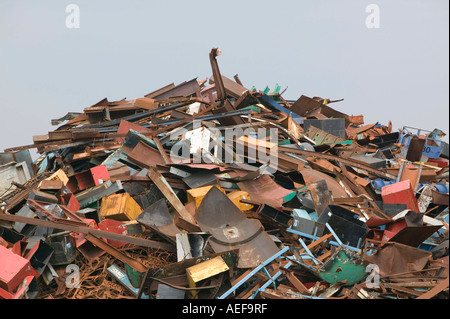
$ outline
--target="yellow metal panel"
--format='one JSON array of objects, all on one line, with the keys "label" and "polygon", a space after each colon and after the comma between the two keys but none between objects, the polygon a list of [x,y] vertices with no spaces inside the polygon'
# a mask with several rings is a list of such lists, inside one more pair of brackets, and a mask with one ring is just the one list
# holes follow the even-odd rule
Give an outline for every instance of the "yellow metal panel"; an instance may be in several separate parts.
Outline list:
[{"label": "yellow metal panel", "polygon": [[69,179],[65,173],[62,169],[59,169],[59,170],[52,174],[50,177],[46,178],[46,180],[54,180],[63,182],[64,185],[68,185],[67,184],[69,180]]},{"label": "yellow metal panel", "polygon": [[[186,269],[186,273],[189,281],[189,286],[192,288],[196,287],[196,283],[208,278],[229,270],[229,268],[225,262],[222,258],[219,256],[214,258],[198,264],[190,267]],[[192,295],[195,295],[196,291],[191,291]]]},{"label": "yellow metal panel", "polygon": [[225,190],[224,190],[218,185],[209,185],[211,186],[206,186],[187,190],[188,198],[188,202],[195,201],[196,203],[196,207],[198,208],[204,197],[212,187],[216,187],[225,194]]},{"label": "yellow metal panel", "polygon": [[250,199],[250,197],[247,192],[243,191],[233,191],[226,196],[242,211],[251,210],[253,207],[253,205],[239,202],[242,199]]},{"label": "yellow metal panel", "polygon": [[117,220],[134,220],[138,215],[142,213],[142,209],[132,197],[127,193],[123,193],[119,194],[113,194],[103,198],[100,211],[100,216]]}]

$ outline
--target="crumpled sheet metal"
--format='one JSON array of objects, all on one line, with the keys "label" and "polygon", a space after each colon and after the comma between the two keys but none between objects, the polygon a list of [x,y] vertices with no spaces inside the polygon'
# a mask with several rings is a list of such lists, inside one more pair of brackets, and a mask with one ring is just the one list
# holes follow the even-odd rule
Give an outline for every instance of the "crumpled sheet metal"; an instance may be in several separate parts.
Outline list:
[{"label": "crumpled sheet metal", "polygon": [[373,255],[366,255],[365,260],[372,264],[378,265],[380,275],[384,276],[401,273],[423,270],[427,264],[431,256],[431,253],[422,249],[417,248],[394,242],[388,242],[378,251]]},{"label": "crumpled sheet metal", "polygon": [[256,202],[263,203],[275,208],[282,206],[284,202],[282,198],[292,193],[293,192],[282,187],[275,183],[269,175],[264,174],[257,178],[253,180],[240,182],[237,184],[240,189],[247,192],[252,200]]},{"label": "crumpled sheet metal", "polygon": [[136,219],[137,221],[145,226],[158,232],[169,238],[170,240],[175,241],[177,234],[181,233],[181,230],[176,227],[170,215],[165,199],[161,199],[156,202],[144,210]]},{"label": "crumpled sheet metal", "polygon": [[[449,295],[441,280],[448,277],[448,146],[441,148],[443,132],[437,129],[424,137],[439,146],[428,145],[419,131],[411,137],[405,127],[397,133],[392,125],[364,124],[363,115],[349,116],[329,106],[334,100],[302,96],[296,101],[284,100],[278,84],[272,92],[268,86],[264,91],[248,90],[235,75],[234,81],[221,75],[216,58],[220,50],[212,49],[210,58],[215,84],[204,87],[207,80],[195,79],[176,85],[172,83],[141,98],[109,102],[106,98],[79,113],[55,120],[54,124],[66,123],[47,134],[33,137],[33,144],[4,150],[12,152],[34,148],[42,155],[35,163],[37,174],[20,187],[1,197],[6,214],[0,213],[0,220],[14,224],[13,230],[28,239],[34,234],[52,235],[55,228],[78,238],[74,247],[76,265],[80,266],[80,289],[68,289],[64,298],[139,298],[145,295],[123,294],[123,287],[106,278],[107,263],[114,262],[125,271],[135,289],[140,284],[141,272],[133,272],[118,248],[125,253],[136,252],[132,257],[151,269],[147,294],[159,293],[158,284],[183,291],[190,291],[186,268],[220,254],[230,269],[229,278],[211,276],[211,281],[194,288],[214,296],[220,288],[244,280],[248,285],[234,298],[287,298],[300,295],[304,298],[368,299],[429,297],[438,299]],[[104,197],[117,192],[129,194],[144,211],[135,222],[126,222],[126,234],[122,226],[113,220],[100,222],[97,210]],[[251,139],[260,138],[259,129],[277,128],[277,168],[267,176],[268,163],[258,156],[256,165],[252,165],[256,145]],[[241,152],[214,134],[212,145],[210,132],[258,128],[258,135],[249,134],[235,139],[243,147],[244,163],[227,163],[226,156]],[[101,173],[102,184],[82,191],[67,181],[99,164],[106,166],[108,175]],[[36,210],[29,193],[41,200],[67,205],[67,211],[38,210],[37,215],[22,211],[23,206]],[[379,265],[384,286],[370,288],[364,285],[367,263]],[[0,226],[0,244],[23,256],[24,240],[9,242],[9,235]],[[202,162],[182,156],[172,148],[178,143],[202,152]],[[217,185],[201,194],[198,203],[189,201],[190,191],[207,185]],[[59,276],[60,281],[55,297],[62,297],[65,276]],[[20,153],[1,153],[1,160],[16,158]],[[225,151],[209,153],[209,146],[223,146]],[[240,188],[249,198],[230,195]],[[336,250],[335,246],[343,244],[352,251]],[[89,227],[75,216],[95,222]],[[288,282],[290,290],[299,292],[282,295]],[[257,274],[256,280],[249,281],[246,273]],[[33,299],[35,295],[31,286],[26,298]],[[104,240],[110,244],[116,243],[118,250],[104,245]],[[399,216],[408,207],[416,212]],[[273,142],[266,144],[266,156]],[[337,206],[349,213],[337,213]],[[405,280],[409,285],[396,285]],[[104,239],[95,240],[91,235]]]},{"label": "crumpled sheet metal", "polygon": [[367,261],[363,260],[355,253],[344,246],[340,246],[334,255],[318,269],[318,273],[321,278],[331,284],[334,284],[339,282],[346,281],[343,285],[346,286],[351,286],[363,280],[368,274],[366,270]]},{"label": "crumpled sheet metal", "polygon": [[247,219],[228,197],[215,187],[212,187],[203,200],[199,207],[196,215],[196,219],[202,231],[210,233],[212,236],[209,241],[215,252],[222,252],[233,249],[239,249],[239,259],[238,268],[248,268],[255,267],[278,252],[278,248],[271,238],[264,230],[260,221],[253,219]]},{"label": "crumpled sheet metal", "polygon": [[328,188],[331,191],[334,198],[345,198],[349,197],[341,185],[335,179],[324,173],[308,168],[304,168],[299,172],[302,176],[304,180],[306,185],[316,183],[325,180]]}]

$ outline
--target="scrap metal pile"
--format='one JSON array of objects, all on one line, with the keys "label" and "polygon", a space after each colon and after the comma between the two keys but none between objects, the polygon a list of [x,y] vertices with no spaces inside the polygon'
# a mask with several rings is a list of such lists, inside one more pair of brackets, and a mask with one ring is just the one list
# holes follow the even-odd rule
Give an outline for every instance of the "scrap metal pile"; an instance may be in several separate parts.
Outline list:
[{"label": "scrap metal pile", "polygon": [[[237,75],[231,79],[222,75],[217,64],[218,49],[212,49],[209,55],[213,77],[165,86],[140,98],[110,102],[106,98],[80,113],[71,113],[51,123],[59,128],[46,134],[33,137],[33,144],[5,150],[1,155],[0,270],[0,297],[8,299],[47,298],[245,299],[252,298],[279,299],[411,299],[448,298],[448,239],[449,175],[448,144],[440,139],[446,134],[437,129],[429,131],[408,127],[393,129],[391,124],[365,124],[363,115],[348,115],[339,110],[339,100],[302,96],[296,101],[284,100],[279,86],[262,91],[244,86]],[[33,162],[28,151],[35,147],[41,156]]]}]

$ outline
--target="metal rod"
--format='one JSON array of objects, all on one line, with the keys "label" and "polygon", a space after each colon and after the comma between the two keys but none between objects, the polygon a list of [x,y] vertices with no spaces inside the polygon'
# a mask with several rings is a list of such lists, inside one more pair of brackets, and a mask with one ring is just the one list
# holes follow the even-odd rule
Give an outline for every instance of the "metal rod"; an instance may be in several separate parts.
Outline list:
[{"label": "metal rod", "polygon": [[265,261],[254,269],[246,276],[237,283],[227,291],[219,297],[217,298],[220,299],[224,299],[232,293],[250,278],[252,277],[265,266],[289,250],[289,247],[285,247],[277,253]]}]

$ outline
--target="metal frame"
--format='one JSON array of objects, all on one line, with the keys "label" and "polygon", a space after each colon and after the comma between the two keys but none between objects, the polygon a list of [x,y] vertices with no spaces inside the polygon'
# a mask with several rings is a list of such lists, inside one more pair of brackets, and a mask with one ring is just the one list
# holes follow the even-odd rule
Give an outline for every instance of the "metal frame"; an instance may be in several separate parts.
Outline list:
[{"label": "metal frame", "polygon": [[[251,278],[274,260],[279,257],[281,256],[289,250],[289,247],[284,247],[284,248],[274,255],[260,264],[260,265],[256,267],[246,276],[233,286],[230,289],[216,299],[224,299],[232,293]],[[273,277],[271,277],[266,273],[270,278],[269,281],[270,282],[267,286],[269,286],[272,281],[273,279],[273,281],[281,275],[281,271],[279,275],[278,273]]]},{"label": "metal frame", "polygon": [[[348,245],[344,245],[342,242],[328,223],[325,224],[327,228],[333,236],[335,240],[336,241],[329,241],[330,244],[338,247],[343,245],[344,246],[349,249],[356,252],[360,252],[361,250],[360,248],[354,247]],[[311,235],[306,233],[300,232],[291,228],[291,225],[287,230],[288,232],[304,237],[315,240],[321,239],[315,235],[317,231],[317,226],[315,226],[315,230],[314,235]],[[310,256],[312,256],[312,254],[306,247],[306,245],[300,237],[299,241],[305,250],[309,252]],[[359,240],[358,245],[359,247],[361,240],[360,242]],[[313,261],[316,257],[312,257],[314,258]]]}]

